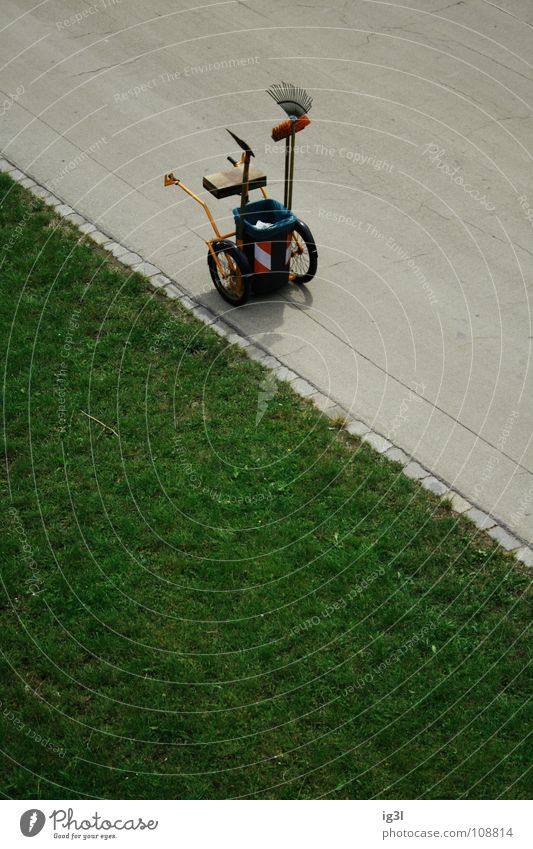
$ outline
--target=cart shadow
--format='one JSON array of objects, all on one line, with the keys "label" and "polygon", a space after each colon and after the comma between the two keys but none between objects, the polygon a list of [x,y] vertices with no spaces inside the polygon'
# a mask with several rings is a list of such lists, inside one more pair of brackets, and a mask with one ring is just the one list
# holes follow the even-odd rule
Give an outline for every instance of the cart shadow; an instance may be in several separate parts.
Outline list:
[{"label": "cart shadow", "polygon": [[198,297],[199,303],[209,309],[219,317],[225,320],[250,341],[258,341],[264,348],[293,336],[288,326],[288,316],[295,310],[305,310],[312,306],[313,298],[311,290],[305,286],[286,284],[273,292],[253,294],[245,306],[232,307],[224,302],[215,290],[206,291]]}]

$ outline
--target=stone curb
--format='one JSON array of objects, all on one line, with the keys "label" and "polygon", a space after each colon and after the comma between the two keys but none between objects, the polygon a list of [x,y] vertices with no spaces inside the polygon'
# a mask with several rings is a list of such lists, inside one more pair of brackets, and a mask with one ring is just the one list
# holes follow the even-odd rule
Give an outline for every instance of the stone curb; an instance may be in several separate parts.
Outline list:
[{"label": "stone curb", "polygon": [[269,369],[278,380],[287,382],[299,396],[312,402],[317,409],[332,420],[344,420],[345,424],[340,428],[389,460],[400,464],[404,474],[438,497],[449,499],[453,512],[468,517],[479,529],[488,533],[498,546],[529,568],[533,568],[533,547],[513,534],[507,527],[485,512],[409,456],[399,447],[361,421],[355,419],[343,408],[303,377],[287,367],[257,342],[252,343],[240,333],[239,329],[187,295],[175,280],[171,280],[156,266],[129,248],[119,243],[74,209],[5,158],[0,158],[0,172],[8,173],[11,178],[25,187],[67,221],[77,226],[84,235],[106,250],[120,263],[145,276],[149,285],[172,299],[176,299],[199,320],[231,344],[240,347],[249,358]]}]

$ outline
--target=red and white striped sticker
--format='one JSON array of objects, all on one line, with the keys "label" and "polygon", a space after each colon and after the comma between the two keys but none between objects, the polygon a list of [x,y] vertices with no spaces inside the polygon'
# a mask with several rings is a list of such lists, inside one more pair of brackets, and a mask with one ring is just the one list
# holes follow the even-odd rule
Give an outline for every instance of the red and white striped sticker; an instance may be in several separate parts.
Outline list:
[{"label": "red and white striped sticker", "polygon": [[271,270],[271,262],[272,242],[264,242],[262,243],[256,242],[254,246],[254,272],[257,273],[267,272]]}]

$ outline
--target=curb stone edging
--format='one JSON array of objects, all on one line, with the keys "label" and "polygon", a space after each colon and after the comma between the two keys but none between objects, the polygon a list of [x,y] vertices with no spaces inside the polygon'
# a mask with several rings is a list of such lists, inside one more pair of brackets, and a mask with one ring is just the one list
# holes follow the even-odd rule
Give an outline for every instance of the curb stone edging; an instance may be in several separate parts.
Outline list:
[{"label": "curb stone edging", "polygon": [[355,436],[377,453],[401,465],[404,474],[438,497],[449,500],[452,510],[459,515],[467,516],[479,529],[484,531],[507,553],[528,568],[533,568],[533,547],[512,533],[510,529],[455,490],[382,435],[354,417],[305,378],[287,367],[258,343],[249,340],[229,321],[194,300],[182,290],[178,282],[170,278],[155,265],[99,229],[96,225],[4,157],[0,157],[0,172],[7,173],[13,180],[26,188],[68,222],[78,227],[82,234],[110,253],[122,265],[144,275],[152,288],[163,292],[170,299],[176,299],[200,321],[226,340],[230,344],[241,348],[250,359],[261,364],[279,380],[288,383],[299,396],[312,402],[317,409],[332,420],[344,420],[341,430],[351,436]]}]

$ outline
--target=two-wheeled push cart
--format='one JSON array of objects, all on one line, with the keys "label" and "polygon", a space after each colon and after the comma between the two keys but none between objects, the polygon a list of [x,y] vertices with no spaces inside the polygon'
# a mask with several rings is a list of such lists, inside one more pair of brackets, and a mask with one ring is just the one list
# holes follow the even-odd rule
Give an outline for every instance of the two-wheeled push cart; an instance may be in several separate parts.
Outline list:
[{"label": "two-wheeled push cart", "polygon": [[[272,86],[268,92],[287,114],[289,118],[272,129],[272,138],[275,142],[285,140],[284,203],[268,197],[265,187],[267,183],[266,175],[251,163],[254,153],[248,144],[229,130],[228,131],[243,152],[238,161],[228,156],[232,169],[204,176],[203,187],[217,199],[240,195],[240,205],[233,210],[235,230],[228,233],[221,233],[206,202],[200,198],[171,173],[165,175],[164,186],[178,186],[202,206],[214,231],[214,238],[205,241],[208,248],[207,262],[212,280],[217,290],[226,301],[235,306],[244,305],[252,292],[265,293],[275,290],[290,281],[298,285],[308,283],[317,271],[317,248],[309,227],[292,212],[295,150],[295,134],[311,124],[307,114],[313,102],[305,90],[288,83],[280,83]],[[261,191],[262,199],[250,202],[249,193],[256,190]]]}]

